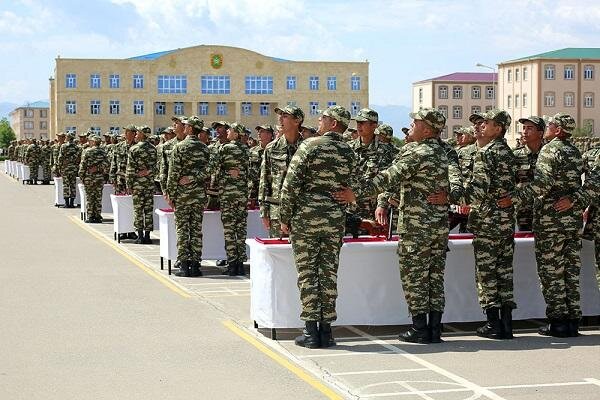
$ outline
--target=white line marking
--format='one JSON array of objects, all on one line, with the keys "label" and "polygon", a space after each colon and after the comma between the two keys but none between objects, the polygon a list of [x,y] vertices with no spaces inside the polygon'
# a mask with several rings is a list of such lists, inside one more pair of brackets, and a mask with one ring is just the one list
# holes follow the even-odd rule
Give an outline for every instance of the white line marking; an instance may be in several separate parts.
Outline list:
[{"label": "white line marking", "polygon": [[426,400],[436,400],[426,394],[423,393],[405,382],[397,382],[399,385],[407,389],[412,393]]},{"label": "white line marking", "polygon": [[600,380],[593,378],[585,378],[584,380],[591,383],[592,384],[599,386],[600,386]]},{"label": "white line marking", "polygon": [[228,294],[237,295],[239,291],[240,292],[248,292],[251,290],[236,289],[235,291],[224,288],[223,290],[209,290],[205,291],[201,290],[194,290],[195,293],[203,294],[218,293]]},{"label": "white line marking", "polygon": [[222,281],[218,282],[199,283],[189,284],[191,286],[206,286],[221,285],[228,284],[247,285],[251,282],[247,281],[232,281],[228,279],[223,279]]},{"label": "white line marking", "polygon": [[449,324],[443,324],[443,329],[446,330],[446,329],[455,333],[464,333],[465,331],[458,329],[454,327]]},{"label": "white line marking", "polygon": [[348,372],[332,373],[331,376],[346,376],[351,375],[374,374],[397,373],[407,372],[430,371],[426,368],[414,368],[412,369],[407,369],[385,370],[376,370],[364,371]]},{"label": "white line marking", "polygon": [[530,384],[514,385],[498,386],[488,387],[488,389],[510,389],[527,388],[550,387],[570,386],[585,385],[594,385],[595,383],[585,380],[588,382],[570,382],[558,383],[536,384]]},{"label": "white line marking", "polygon": [[392,354],[397,352],[391,351],[380,351],[378,352],[358,352],[340,353],[336,353],[320,354],[297,356],[301,359],[314,358],[334,357],[351,356],[373,355],[386,354]]}]

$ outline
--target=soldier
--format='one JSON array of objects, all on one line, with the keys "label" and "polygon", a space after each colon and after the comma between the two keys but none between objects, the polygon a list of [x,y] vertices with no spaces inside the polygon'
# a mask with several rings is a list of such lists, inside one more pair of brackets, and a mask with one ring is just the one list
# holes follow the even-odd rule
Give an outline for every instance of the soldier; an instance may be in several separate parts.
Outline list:
[{"label": "soldier", "polygon": [[17,143],[17,142],[18,141],[14,140],[12,141],[11,141],[9,146],[8,149],[7,156],[10,161],[15,161],[15,151]]},{"label": "soldier", "polygon": [[201,268],[202,252],[202,232],[203,210],[206,203],[205,182],[208,172],[208,164],[211,157],[207,146],[196,137],[203,128],[203,121],[194,117],[183,121],[186,137],[173,146],[170,157],[169,172],[165,189],[166,197],[168,202],[175,212],[175,221],[177,232],[177,260],[180,270],[176,275],[186,277],[193,277],[202,276]]},{"label": "soldier", "polygon": [[387,157],[394,159],[400,150],[392,142],[393,133],[393,129],[390,125],[386,124],[381,124],[375,129],[375,134],[379,138],[380,144],[391,154]]},{"label": "soldier", "polygon": [[[115,194],[127,194],[126,176],[126,172],[129,149],[133,146],[135,136],[137,131],[137,127],[131,124],[123,128],[125,140],[114,146],[110,169],[109,180],[113,182]],[[132,239],[134,235],[129,235]]]},{"label": "soldier", "polygon": [[227,258],[227,272],[230,276],[245,275],[243,264],[246,260],[246,246],[245,241],[247,233],[247,199],[248,177],[248,148],[241,142],[240,137],[244,135],[245,130],[244,126],[238,123],[234,123],[229,126],[227,138],[229,142],[219,148],[217,159],[217,172],[219,192],[219,197]]},{"label": "soldier", "polygon": [[101,138],[97,135],[91,135],[89,138],[89,147],[82,156],[81,162],[79,168],[79,176],[82,180],[86,196],[86,208],[87,216],[86,223],[102,223],[102,218],[101,214],[102,208],[102,194],[104,177],[109,168],[109,163],[107,155],[104,149],[100,146]]},{"label": "soldier", "polygon": [[37,184],[39,167],[41,163],[41,149],[38,144],[36,139],[31,139],[29,144],[26,149],[25,154],[25,164],[29,166],[30,170],[30,184]]},{"label": "soldier", "polygon": [[170,155],[174,145],[185,138],[184,127],[181,117],[176,116],[172,116],[173,126],[167,128],[163,131],[164,143],[157,148],[157,154],[159,169],[159,178],[161,189],[164,194],[167,183],[170,159]]},{"label": "soldier", "polygon": [[52,149],[50,145],[48,140],[42,140],[41,154],[42,176],[42,182],[44,185],[48,185],[50,181],[51,177],[51,169]]},{"label": "soldier", "polygon": [[198,134],[198,139],[204,144],[208,147],[208,146],[210,143],[211,133],[209,128],[204,126]]},{"label": "soldier", "polygon": [[51,159],[52,167],[52,174],[56,177],[60,177],[60,170],[58,162],[58,158],[61,147],[65,140],[66,136],[65,132],[58,132],[56,135],[57,142],[52,145],[52,155]]},{"label": "soldier", "polygon": [[58,171],[63,178],[63,196],[65,200],[65,208],[75,208],[74,202],[76,195],[76,180],[81,156],[81,152],[78,146],[74,142],[75,135],[73,132],[69,132],[66,136],[67,140],[60,148],[58,158]]},{"label": "soldier", "polygon": [[134,226],[137,232],[136,244],[152,244],[150,237],[150,233],[153,229],[153,211],[154,179],[156,164],[156,150],[154,146],[148,142],[147,137],[151,134],[151,130],[148,126],[137,127],[137,132],[136,137],[137,143],[129,148],[127,161],[126,174],[126,182],[128,191],[132,194],[133,198],[134,212]]},{"label": "soldier", "polygon": [[[211,124],[211,127],[215,130],[216,136],[215,142],[208,146],[211,155],[211,159],[209,167],[209,172],[211,176],[209,186],[207,190],[208,197],[207,208],[212,209],[219,209],[219,192],[217,172],[218,168],[218,153],[221,146],[228,143],[228,138],[227,140],[229,124],[224,121],[216,121]],[[225,263],[222,259],[216,264],[220,266],[225,265]]]},{"label": "soldier", "polygon": [[301,126],[301,135],[303,139],[303,140],[313,137],[319,136],[317,132],[317,129],[311,126]]},{"label": "soldier", "polygon": [[335,306],[337,297],[337,272],[339,264],[339,255],[345,230],[345,207],[337,202],[330,194],[353,180],[356,157],[349,145],[343,141],[342,135],[350,121],[350,113],[342,106],[332,106],[325,110],[319,120],[319,136],[304,141],[292,159],[281,190],[281,204],[279,210],[280,225],[283,232],[290,235],[296,267],[298,271],[298,284],[302,306],[301,319],[306,322],[303,334],[295,339],[296,345],[309,348],[330,347],[335,344],[332,333],[331,324],[337,318]]},{"label": "soldier", "polygon": [[263,155],[265,148],[274,139],[274,133],[271,125],[260,125],[255,128],[258,134],[258,144],[250,149],[249,169],[248,188],[249,208],[254,210],[258,205],[258,197],[260,181],[260,172]]}]

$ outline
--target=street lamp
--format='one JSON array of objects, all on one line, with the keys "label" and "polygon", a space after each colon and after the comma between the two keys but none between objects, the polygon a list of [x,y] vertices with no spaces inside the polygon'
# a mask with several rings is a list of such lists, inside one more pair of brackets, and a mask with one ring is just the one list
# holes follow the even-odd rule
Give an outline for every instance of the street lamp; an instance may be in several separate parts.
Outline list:
[{"label": "street lamp", "polygon": [[493,95],[494,107],[496,107],[496,69],[493,67],[488,66],[477,62],[476,67],[486,68],[489,69],[493,71],[492,79],[493,91]]}]

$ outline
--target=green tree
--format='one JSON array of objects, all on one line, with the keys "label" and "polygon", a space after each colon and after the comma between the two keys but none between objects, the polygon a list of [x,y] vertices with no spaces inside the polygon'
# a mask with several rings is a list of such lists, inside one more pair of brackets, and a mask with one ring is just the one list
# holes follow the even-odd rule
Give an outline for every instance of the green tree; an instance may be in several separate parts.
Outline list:
[{"label": "green tree", "polygon": [[391,140],[392,142],[395,146],[400,148],[401,147],[405,144],[405,140],[397,137],[393,136]]},{"label": "green tree", "polygon": [[592,137],[592,125],[588,123],[584,125],[585,126],[575,128],[572,133],[572,137]]},{"label": "green tree", "polygon": [[9,121],[5,118],[0,119],[0,148],[7,148],[10,144],[11,141],[16,139],[15,133],[10,126]]}]

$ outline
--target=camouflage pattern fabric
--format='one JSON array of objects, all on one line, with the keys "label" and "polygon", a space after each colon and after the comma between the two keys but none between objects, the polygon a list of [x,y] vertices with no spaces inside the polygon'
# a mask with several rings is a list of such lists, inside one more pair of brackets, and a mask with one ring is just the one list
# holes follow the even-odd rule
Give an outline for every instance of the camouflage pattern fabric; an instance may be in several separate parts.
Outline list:
[{"label": "camouflage pattern fabric", "polygon": [[38,180],[38,171],[41,164],[41,147],[34,142],[27,147],[25,154],[25,164],[30,167],[30,178],[33,182]]},{"label": "camouflage pattern fabric", "polygon": [[219,191],[218,182],[219,168],[218,161],[220,148],[225,145],[218,140],[208,146],[210,155],[209,166],[209,173],[210,177],[208,181],[207,192],[208,197],[207,208],[212,209],[217,209],[220,207],[219,200]]},{"label": "camouflage pattern fabric", "polygon": [[355,179],[356,155],[339,133],[328,132],[321,136],[308,139],[302,143],[292,159],[281,190],[281,203],[279,209],[279,220],[292,228],[290,235],[298,277],[298,283],[302,308],[300,318],[305,321],[318,321],[331,322],[336,320],[337,278],[340,251],[345,228],[345,207],[334,200],[331,193]]},{"label": "camouflage pattern fabric", "polygon": [[129,150],[132,145],[128,144],[126,139],[114,146],[109,175],[109,179],[115,187],[115,194],[124,194],[127,188],[126,179],[126,172]]},{"label": "camouflage pattern fabric", "polygon": [[249,149],[248,191],[248,198],[252,204],[258,204],[258,197],[260,181],[260,173],[262,158],[264,151],[260,144],[259,144]]},{"label": "camouflage pattern fabric", "polygon": [[[589,240],[594,240],[596,244],[596,260],[600,260],[600,241],[595,240],[600,237],[600,222],[598,212],[598,204],[597,195],[593,195],[591,203],[588,208],[588,218],[584,228],[582,238]],[[597,167],[596,162],[597,157],[600,155],[600,148],[596,147],[589,150],[584,154],[582,156],[585,176],[587,182],[591,177],[592,170]]]},{"label": "camouflage pattern fabric", "polygon": [[76,181],[81,155],[80,148],[71,140],[69,140],[62,144],[59,152],[58,163],[61,175],[63,178],[63,194],[64,198],[76,198]]},{"label": "camouflage pattern fabric", "polygon": [[83,182],[86,195],[86,210],[90,219],[101,217],[102,201],[102,193],[104,181],[104,175],[109,168],[109,162],[106,152],[101,147],[91,147],[83,154],[79,168],[79,176]]},{"label": "camouflage pattern fabric", "polygon": [[58,161],[59,151],[60,153],[61,144],[57,143],[56,143],[51,146],[51,158],[52,172],[53,176],[59,177],[60,175],[60,170]]},{"label": "camouflage pattern fabric", "polygon": [[51,180],[51,169],[52,149],[49,144],[44,144],[41,149],[41,155],[42,175],[41,180],[47,182]]},{"label": "camouflage pattern fabric", "polygon": [[[129,150],[126,171],[126,180],[127,188],[131,190],[133,196],[134,214],[134,226],[136,230],[153,231],[153,209],[154,181],[156,161],[156,148],[145,139],[132,146]],[[139,175],[145,170],[149,173],[143,177]]]},{"label": "camouflage pattern fabric", "polygon": [[[525,145],[514,150],[514,155],[517,163],[516,180],[518,187],[522,186],[527,183],[533,181],[535,168],[539,153],[534,153]],[[520,231],[531,231],[533,228],[533,210],[535,201],[532,197],[529,201],[521,203],[516,209],[516,220]]]},{"label": "camouflage pattern fabric", "polygon": [[13,143],[11,143],[8,148],[7,151],[7,156],[10,161],[14,161],[15,159],[15,151],[16,145]]},{"label": "camouflage pattern fabric", "polygon": [[170,166],[170,157],[174,146],[180,141],[175,137],[165,142],[160,147],[160,152],[157,147],[157,154],[159,169],[159,178],[160,184],[163,189],[167,187],[168,183],[167,184],[169,170]]}]

